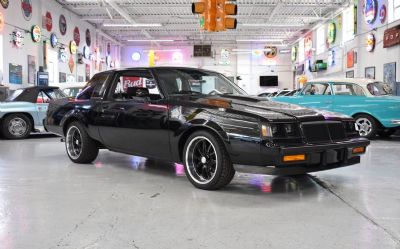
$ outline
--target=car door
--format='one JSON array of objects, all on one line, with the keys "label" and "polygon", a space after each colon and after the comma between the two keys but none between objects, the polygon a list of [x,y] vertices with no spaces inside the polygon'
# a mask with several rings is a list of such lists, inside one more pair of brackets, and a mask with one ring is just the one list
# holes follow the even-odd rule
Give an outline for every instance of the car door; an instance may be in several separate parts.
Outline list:
[{"label": "car door", "polygon": [[39,91],[36,103],[37,116],[38,118],[36,122],[35,121],[35,126],[41,126],[43,125],[43,121],[46,117],[46,115],[50,99],[50,97],[42,90],[40,91]]},{"label": "car door", "polygon": [[327,82],[323,82],[319,83],[308,83],[297,95],[293,96],[284,96],[275,98],[276,101],[286,102],[296,104],[307,107],[327,110],[331,110],[333,104],[332,91],[330,84]]},{"label": "car door", "polygon": [[169,145],[168,122],[168,108],[166,100],[163,96],[158,87],[151,72],[144,69],[142,70],[136,69],[117,72],[114,78],[107,99],[103,101],[101,106],[103,118],[103,125],[99,127],[100,135],[104,144],[109,147],[115,150],[131,154],[149,157],[154,157],[162,159],[171,159],[171,155]]},{"label": "car door", "polygon": [[332,83],[333,95],[333,106],[332,111],[348,115],[352,115],[358,112],[364,112],[366,96],[364,92],[363,88],[355,84],[349,83]]}]

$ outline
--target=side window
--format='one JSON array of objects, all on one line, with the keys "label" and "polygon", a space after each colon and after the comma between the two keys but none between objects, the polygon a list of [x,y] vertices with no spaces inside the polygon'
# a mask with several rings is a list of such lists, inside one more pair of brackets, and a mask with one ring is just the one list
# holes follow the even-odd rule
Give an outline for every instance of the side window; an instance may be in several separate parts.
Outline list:
[{"label": "side window", "polygon": [[102,97],[106,89],[107,85],[106,83],[110,75],[110,73],[100,73],[93,76],[93,77],[86,85],[82,91],[78,94],[76,98],[82,100],[86,99],[90,99],[92,97],[97,98]]},{"label": "side window", "polygon": [[141,100],[139,101],[148,100],[158,100],[162,98],[158,87],[150,71],[146,70],[134,70],[130,71],[125,71],[118,73],[114,79],[113,86],[111,90],[111,98],[117,100]]},{"label": "side window", "polygon": [[335,95],[354,96],[363,96],[365,95],[362,88],[359,86],[354,84],[342,83],[337,83],[339,84],[334,84],[333,86],[335,94]]},{"label": "side window", "polygon": [[38,95],[37,102],[35,103],[47,103],[51,100],[50,99],[43,91],[40,91]]},{"label": "side window", "polygon": [[304,95],[325,95],[325,94],[329,95],[330,91],[330,89],[329,84],[325,83],[310,83],[308,84],[307,84],[302,93]]}]

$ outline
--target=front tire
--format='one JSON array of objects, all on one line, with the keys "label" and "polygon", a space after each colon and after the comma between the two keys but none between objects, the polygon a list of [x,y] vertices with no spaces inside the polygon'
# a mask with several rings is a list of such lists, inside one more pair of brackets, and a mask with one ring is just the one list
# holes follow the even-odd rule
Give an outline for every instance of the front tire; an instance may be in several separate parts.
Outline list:
[{"label": "front tire", "polygon": [[229,184],[235,175],[235,171],[228,154],[222,142],[212,134],[206,131],[196,131],[188,139],[185,145],[183,153],[186,176],[187,176],[189,180],[195,187],[206,190],[214,190],[219,189]]},{"label": "front tire", "polygon": [[378,125],[374,118],[368,115],[362,114],[360,115],[355,116],[355,123],[358,129],[360,136],[363,137],[370,139],[372,139],[376,136],[378,128]]},{"label": "front tire", "polygon": [[82,124],[74,121],[68,126],[65,138],[65,144],[67,153],[70,160],[76,163],[85,164],[93,162],[98,156],[99,149],[95,141],[91,138],[90,138]]},{"label": "front tire", "polygon": [[26,115],[22,114],[11,114],[6,117],[2,122],[2,132],[5,138],[8,139],[12,140],[19,139],[24,139],[28,137],[32,129],[32,124],[30,120]]}]

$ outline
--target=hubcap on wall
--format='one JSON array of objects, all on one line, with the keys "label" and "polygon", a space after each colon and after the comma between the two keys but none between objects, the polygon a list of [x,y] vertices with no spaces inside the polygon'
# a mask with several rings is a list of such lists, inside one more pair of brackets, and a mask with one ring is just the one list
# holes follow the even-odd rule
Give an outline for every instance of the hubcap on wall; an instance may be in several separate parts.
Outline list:
[{"label": "hubcap on wall", "polygon": [[77,159],[80,155],[82,151],[82,137],[80,132],[78,128],[74,126],[73,126],[68,129],[66,137],[66,143],[67,151],[70,157],[74,159]]},{"label": "hubcap on wall", "polygon": [[356,120],[356,125],[358,129],[360,135],[363,136],[367,136],[371,133],[372,129],[372,123],[366,118],[360,118]]},{"label": "hubcap on wall", "polygon": [[13,136],[20,137],[26,134],[28,127],[27,122],[23,119],[18,117],[11,119],[8,125],[8,129],[9,133],[13,135]]},{"label": "hubcap on wall", "polygon": [[217,156],[215,148],[211,141],[205,137],[201,136],[195,138],[190,142],[186,151],[185,159],[186,163],[187,171],[192,179],[196,182],[200,184],[206,184],[213,180],[215,176],[218,165],[217,160]]}]

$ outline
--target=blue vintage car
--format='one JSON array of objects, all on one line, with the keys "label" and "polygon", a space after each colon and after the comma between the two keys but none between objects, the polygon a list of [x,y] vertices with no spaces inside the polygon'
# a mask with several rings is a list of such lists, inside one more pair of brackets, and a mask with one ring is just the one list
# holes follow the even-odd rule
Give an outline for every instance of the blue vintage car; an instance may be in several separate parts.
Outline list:
[{"label": "blue vintage car", "polygon": [[36,86],[15,90],[5,102],[0,102],[0,132],[8,139],[22,139],[27,137],[32,132],[40,132],[44,131],[43,120],[45,118],[48,106],[48,102],[53,99],[65,98],[67,96],[57,87],[42,87]]},{"label": "blue vintage car", "polygon": [[400,97],[390,95],[391,89],[387,84],[369,79],[354,79],[347,78],[343,79],[321,79],[310,81],[306,84],[300,92],[294,96],[285,96],[273,98],[274,101],[291,103],[313,108],[316,108],[348,115],[356,118],[356,127],[362,137],[373,138],[377,134],[383,137],[391,136],[396,130],[400,128]]}]

